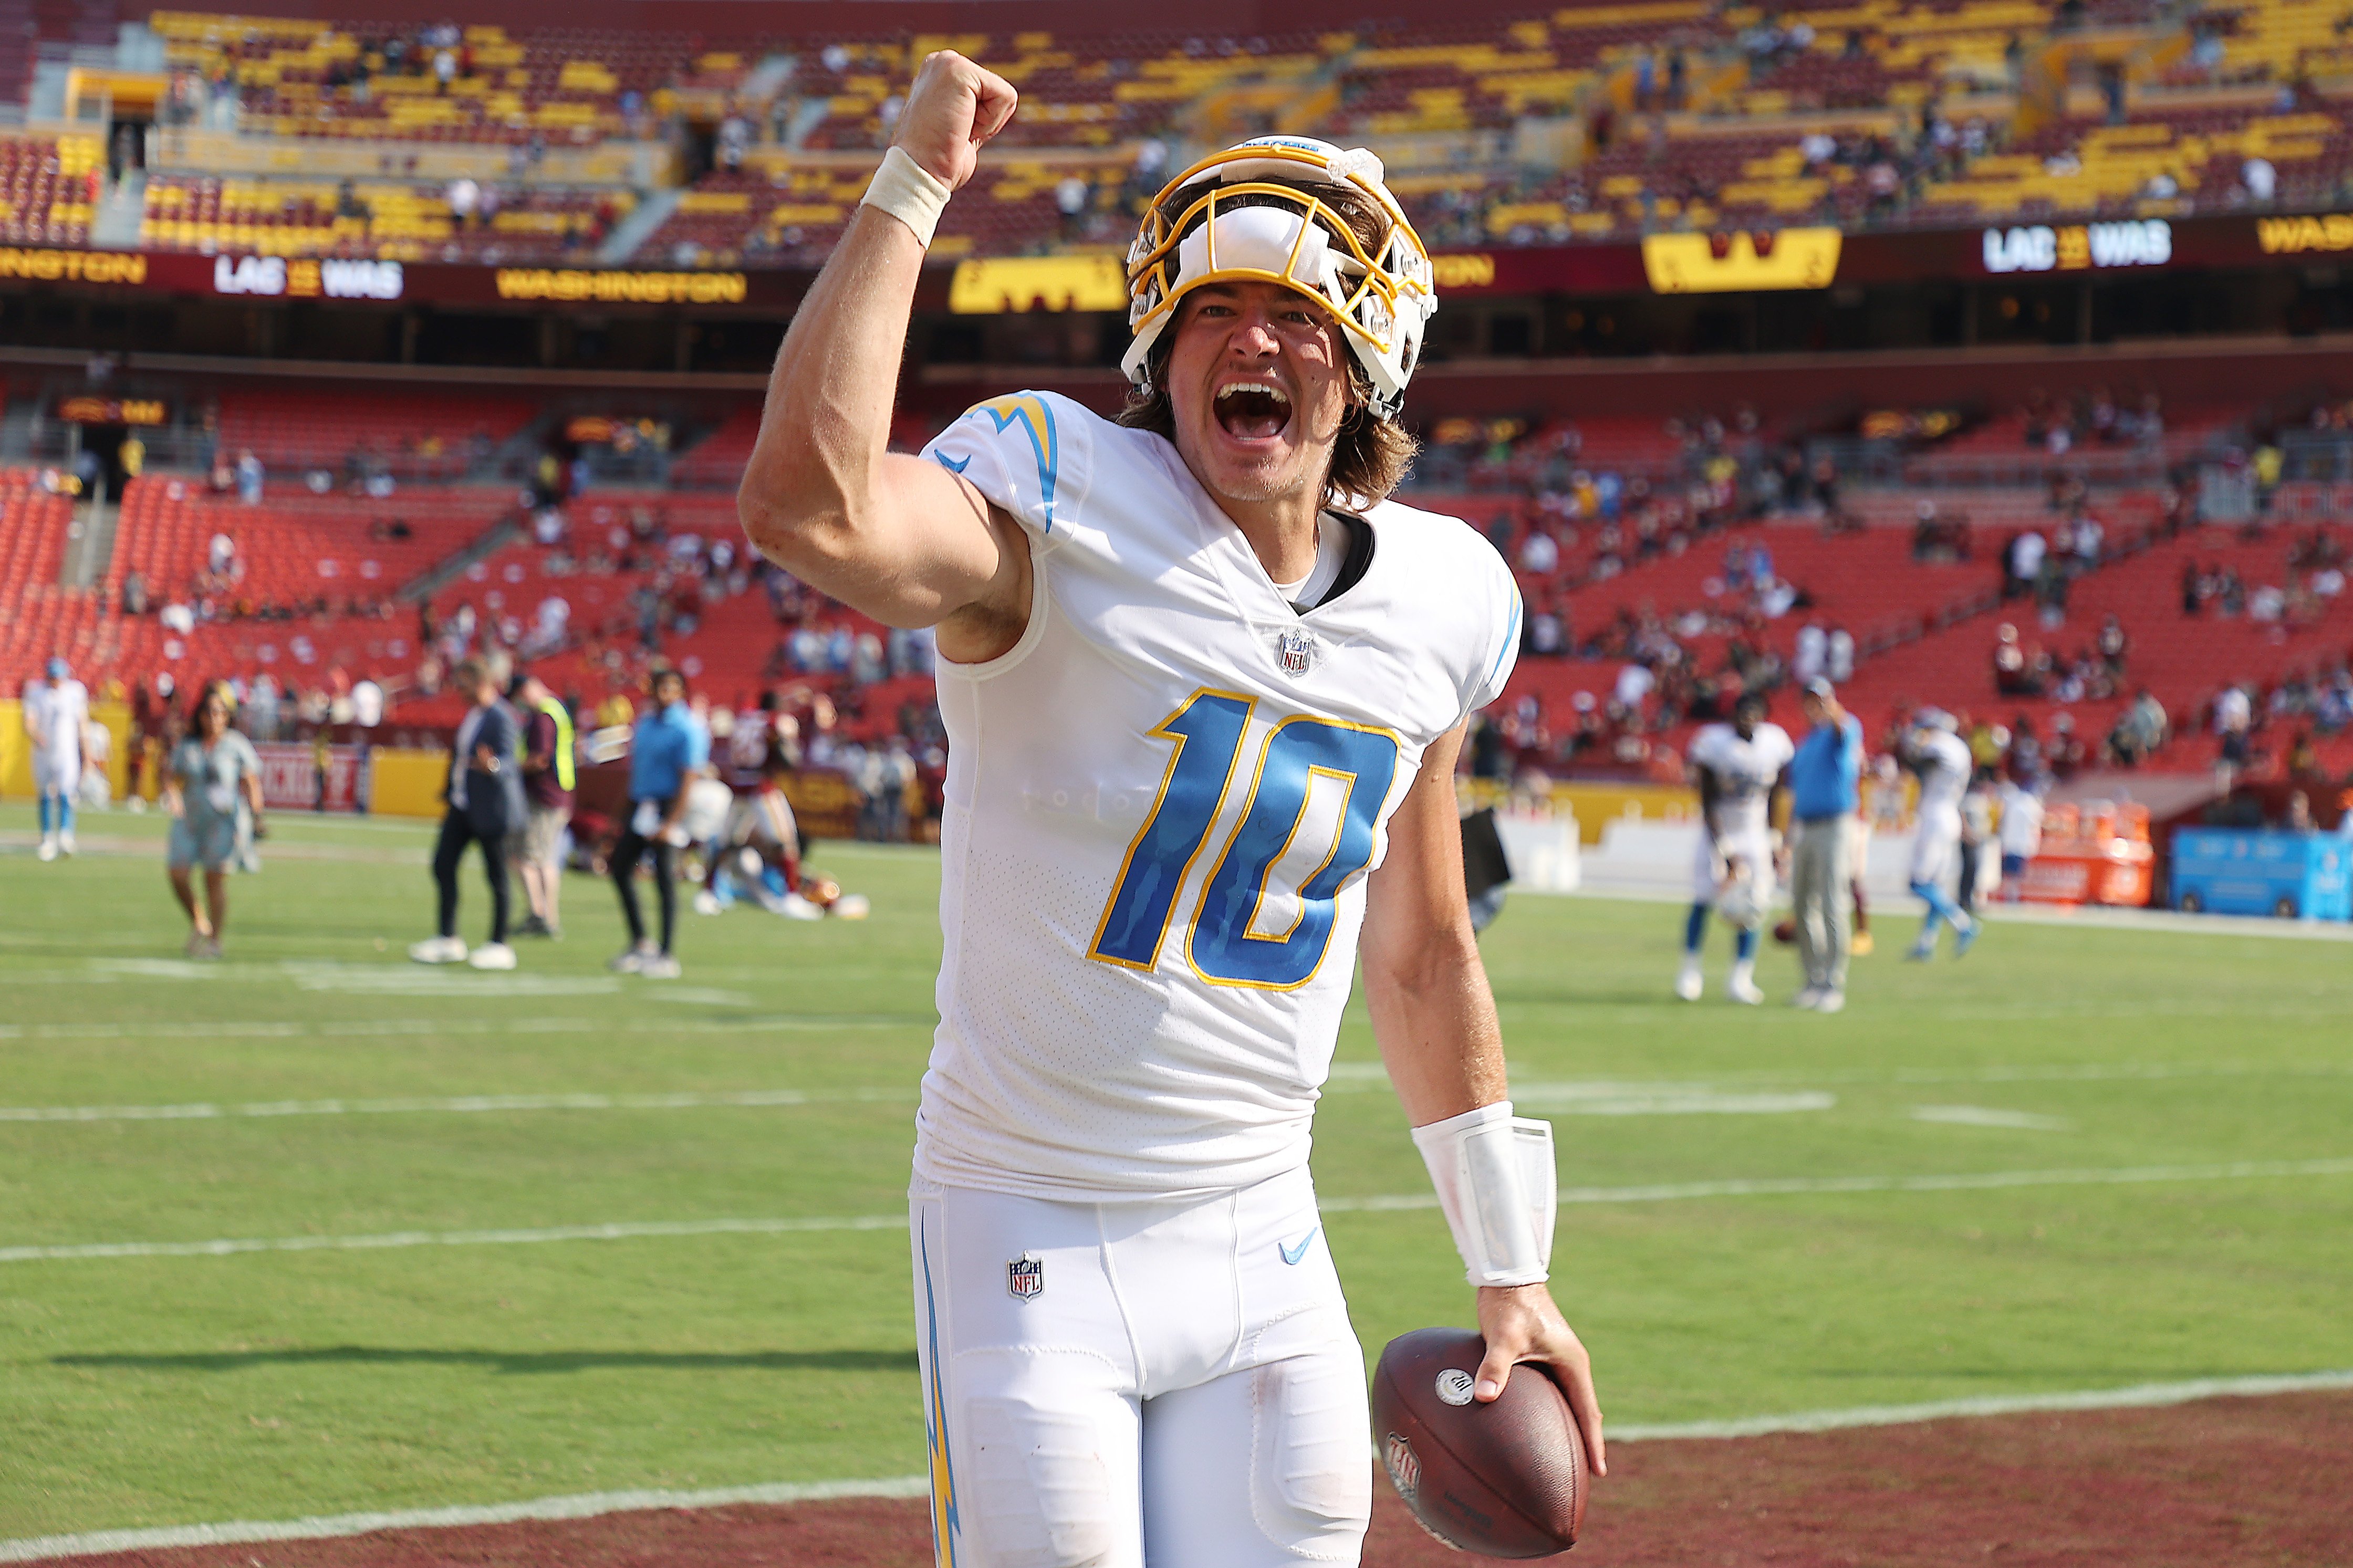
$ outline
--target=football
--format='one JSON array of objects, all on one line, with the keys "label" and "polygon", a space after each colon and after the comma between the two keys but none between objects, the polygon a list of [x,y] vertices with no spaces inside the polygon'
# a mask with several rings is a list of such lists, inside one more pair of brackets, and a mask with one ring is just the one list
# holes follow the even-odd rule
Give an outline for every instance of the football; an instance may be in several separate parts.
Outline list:
[{"label": "football", "polygon": [[1472,1398],[1475,1373],[1486,1349],[1482,1336],[1462,1329],[1430,1328],[1399,1337],[1386,1346],[1375,1374],[1372,1401],[1377,1447],[1392,1484],[1421,1526],[1449,1546],[1491,1557],[1522,1559],[1555,1555],[1573,1546],[1581,1526],[1588,1488],[1587,1457],[1565,1394],[1540,1366],[1515,1367],[1498,1400],[1482,1406]]}]

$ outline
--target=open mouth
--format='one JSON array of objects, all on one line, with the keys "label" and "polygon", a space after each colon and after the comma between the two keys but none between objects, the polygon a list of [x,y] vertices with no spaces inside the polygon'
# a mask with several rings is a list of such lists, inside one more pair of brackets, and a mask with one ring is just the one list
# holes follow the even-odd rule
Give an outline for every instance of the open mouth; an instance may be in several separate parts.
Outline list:
[{"label": "open mouth", "polygon": [[1280,435],[1289,424],[1293,406],[1290,396],[1279,387],[1266,382],[1241,382],[1228,385],[1218,394],[1213,405],[1218,422],[1226,432],[1239,440],[1251,441],[1270,439]]}]

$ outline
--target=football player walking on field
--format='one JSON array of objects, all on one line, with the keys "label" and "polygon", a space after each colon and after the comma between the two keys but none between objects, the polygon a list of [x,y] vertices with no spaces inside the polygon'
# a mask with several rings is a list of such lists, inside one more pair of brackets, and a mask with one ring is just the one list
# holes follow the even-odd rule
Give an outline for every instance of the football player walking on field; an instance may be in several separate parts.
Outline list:
[{"label": "football player walking on field", "polygon": [[1602,1437],[1587,1355],[1546,1289],[1554,1178],[1548,1127],[1513,1117],[1495,1013],[1467,918],[1452,773],[1466,717],[1502,689],[1518,638],[1519,603],[1504,563],[1469,526],[1387,501],[1412,447],[1395,419],[1433,300],[1429,260],[1369,153],[1284,136],[1250,141],[1183,172],[1153,201],[1130,258],[1133,395],[1118,424],[1050,393],[996,397],[966,413],[917,458],[887,451],[893,390],[924,251],[943,207],[1017,105],[1010,85],[951,51],[923,62],[882,168],[784,342],[739,501],[748,536],[772,561],[892,626],[937,626],[942,705],[952,743],[943,835],[941,1020],[922,1097],[911,1195],[913,1284],[938,1562],[965,1567],[1218,1568],[1357,1559],[1370,1504],[1366,1382],[1307,1173],[1311,1119],[1359,957],[1377,1038],[1469,1270],[1488,1348],[1475,1394],[1492,1400],[1518,1362],[1544,1362],[1564,1384],[1599,1469]]}]

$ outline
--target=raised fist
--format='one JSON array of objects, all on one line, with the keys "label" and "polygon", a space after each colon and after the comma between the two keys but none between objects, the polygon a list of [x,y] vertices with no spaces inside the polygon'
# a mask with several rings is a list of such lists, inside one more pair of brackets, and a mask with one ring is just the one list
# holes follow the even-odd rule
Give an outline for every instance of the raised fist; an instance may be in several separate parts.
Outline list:
[{"label": "raised fist", "polygon": [[976,170],[978,150],[1010,121],[1018,95],[1010,83],[950,49],[929,54],[919,69],[896,127],[893,143],[953,191],[966,183]]}]

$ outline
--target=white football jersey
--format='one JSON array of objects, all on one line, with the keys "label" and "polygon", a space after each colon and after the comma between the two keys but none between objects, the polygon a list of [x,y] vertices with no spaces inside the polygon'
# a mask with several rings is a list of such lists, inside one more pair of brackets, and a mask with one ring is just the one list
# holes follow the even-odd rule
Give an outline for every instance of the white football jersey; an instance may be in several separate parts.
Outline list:
[{"label": "white football jersey", "polygon": [[25,727],[36,749],[53,763],[80,757],[82,727],[89,715],[89,699],[83,682],[70,679],[61,681],[37,681],[25,692],[23,709]]},{"label": "white football jersey", "polygon": [[1974,771],[1974,758],[1968,742],[1950,731],[1932,731],[1921,734],[1915,742],[1915,753],[1919,763],[1920,790],[1917,813],[1924,821],[1933,816],[1941,823],[1949,815],[1954,831],[1958,831],[1958,805]]},{"label": "white football jersey", "polygon": [[1243,537],[1162,437],[1121,427],[1054,394],[1021,394],[980,404],[925,448],[1025,527],[1036,580],[1028,627],[1012,651],[980,666],[939,661],[939,700],[951,743],[943,836],[941,1018],[918,1116],[917,1175],[937,1183],[1060,1200],[1187,1196],[1233,1190],[1305,1164],[1311,1120],[1351,984],[1367,873],[1382,862],[1386,823],[1414,779],[1426,747],[1499,694],[1515,659],[1521,607],[1509,569],[1489,544],[1462,521],[1384,502],[1366,513],[1376,543],[1363,579],[1303,616],[1281,596]]},{"label": "white football jersey", "polygon": [[1708,769],[1718,784],[1712,824],[1720,837],[1759,838],[1768,831],[1769,792],[1794,756],[1795,747],[1786,731],[1777,724],[1762,721],[1746,742],[1732,725],[1721,722],[1703,727],[1694,737],[1688,757],[1693,764]]}]

